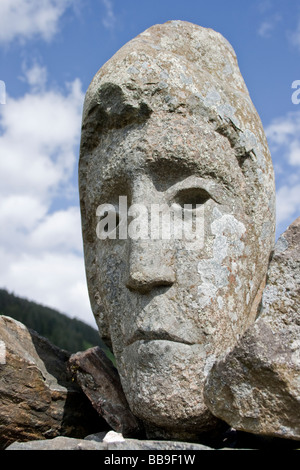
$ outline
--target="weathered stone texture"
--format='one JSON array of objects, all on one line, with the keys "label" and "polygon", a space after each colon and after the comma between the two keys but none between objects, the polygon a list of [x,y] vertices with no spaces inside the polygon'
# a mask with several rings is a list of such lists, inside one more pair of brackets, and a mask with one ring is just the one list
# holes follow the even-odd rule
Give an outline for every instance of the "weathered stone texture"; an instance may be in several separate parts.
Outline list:
[{"label": "weathered stone texture", "polygon": [[5,316],[0,316],[0,445],[2,449],[14,441],[52,438],[56,436],[84,437],[89,433],[108,428],[106,424],[97,414],[80,388],[72,381],[67,369],[67,364],[70,354],[50,344],[47,340],[17,321]]},{"label": "weathered stone texture", "polygon": [[[265,278],[270,252],[274,245],[275,197],[273,167],[262,125],[241,75],[233,49],[219,33],[187,22],[172,21],[165,24],[153,26],[122,47],[96,74],[86,94],[83,115],[79,170],[79,185],[86,270],[91,304],[102,338],[112,346],[124,391],[132,412],[150,426],[155,426],[174,437],[194,436],[218,426],[218,421],[211,415],[202,398],[203,383],[214,361],[230,350],[254,319],[252,305]],[[194,203],[203,215],[203,237],[191,245],[184,236],[181,240],[133,239],[100,240],[97,235],[97,206],[108,203],[120,211],[119,196],[126,196],[130,206],[138,202],[149,209],[152,204],[174,204],[181,209],[185,204]]]},{"label": "weathered stone texture", "polygon": [[100,416],[104,418],[111,428],[127,437],[135,437],[141,434],[142,430],[141,424],[133,415],[130,410],[122,388],[117,370],[99,347],[94,347],[85,351],[74,354],[69,358],[68,366],[74,378],[88,398]]},{"label": "weathered stone texture", "polygon": [[[78,439],[62,437],[57,437],[53,439],[45,441],[41,441],[23,442],[11,444],[6,450],[72,450],[123,451],[132,451],[142,450],[147,451],[151,450],[172,451],[179,451],[177,452],[193,450],[212,450],[211,448],[200,444],[186,443],[182,442],[141,440],[133,439],[125,439],[113,442],[100,442],[93,440]],[[115,459],[121,458],[124,454],[115,454]],[[128,459],[123,462],[128,464]],[[116,463],[121,464],[121,460]],[[112,457],[113,457],[113,454],[108,454]]]},{"label": "weathered stone texture", "polygon": [[300,218],[298,218],[277,241],[272,259],[268,271],[268,279],[263,295],[260,315],[253,326],[248,330],[234,349],[224,359],[213,366],[205,386],[206,402],[212,412],[236,429],[253,433],[292,439],[300,440],[300,264]]}]

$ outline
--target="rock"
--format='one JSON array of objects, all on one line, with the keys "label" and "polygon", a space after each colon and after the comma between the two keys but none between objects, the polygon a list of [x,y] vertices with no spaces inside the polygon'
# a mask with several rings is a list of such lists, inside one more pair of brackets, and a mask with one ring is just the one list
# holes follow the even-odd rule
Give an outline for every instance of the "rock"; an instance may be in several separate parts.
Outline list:
[{"label": "rock", "polygon": [[85,351],[74,354],[70,357],[68,365],[73,376],[101,417],[104,418],[111,428],[127,437],[140,435],[142,431],[141,423],[134,417],[130,410],[120,383],[118,372],[111,362],[100,348],[96,346]]},{"label": "rock", "polygon": [[92,440],[87,440],[62,437],[58,437],[45,441],[19,442],[10,445],[6,450],[99,450],[121,451],[136,450],[166,450],[164,451],[171,450],[181,451],[192,450],[212,450],[211,448],[200,444],[166,441],[149,441],[134,439],[125,439],[121,441],[105,442],[106,441],[100,442]]},{"label": "rock", "polygon": [[[233,347],[254,319],[252,306],[266,275],[270,253],[274,246],[275,224],[275,189],[272,162],[263,128],[239,69],[235,53],[227,40],[215,31],[182,21],[171,21],[151,27],[126,44],[98,71],[87,90],[83,112],[79,170],[79,185],[86,272],[92,308],[101,336],[113,350],[123,389],[131,410],[145,425],[149,438],[150,432],[165,439],[196,440],[201,433],[213,432],[220,424],[203,401],[203,384],[214,362]],[[168,215],[170,207],[175,211],[172,235],[162,236],[151,212],[158,206]],[[187,232],[179,238],[185,204],[190,204],[199,223],[197,235],[190,240]],[[112,228],[108,220],[120,221],[117,229]],[[139,218],[134,215],[139,209],[147,215]]]},{"label": "rock", "polygon": [[[88,436],[83,439],[78,439],[62,437],[58,437],[46,440],[25,442],[16,442],[7,447],[6,450],[77,450],[132,451],[140,450],[147,451],[157,450],[158,451],[174,451],[183,452],[191,450],[249,450],[253,449],[260,450],[291,450],[297,448],[297,443],[286,439],[270,438],[231,430],[223,436],[223,439],[218,446],[209,446],[205,444],[189,442],[177,441],[148,440],[130,439],[124,439],[120,433],[116,433],[112,431],[93,434]],[[121,453],[117,455],[125,455]]]},{"label": "rock", "polygon": [[92,441],[81,439],[79,439],[59,436],[52,439],[42,440],[38,440],[26,442],[16,442],[7,447],[6,450],[20,451],[21,450],[106,450],[105,444],[100,443],[96,441]]},{"label": "rock", "polygon": [[4,448],[14,441],[52,438],[60,435],[79,438],[93,432],[108,429],[107,424],[99,417],[82,391],[72,380],[67,368],[67,364],[70,354],[56,347],[35,332],[14,319],[4,316],[0,316],[0,448]]},{"label": "rock", "polygon": [[125,441],[115,442],[107,444],[107,449],[110,450],[166,450],[164,451],[173,450],[179,451],[192,450],[212,450],[212,448],[201,444],[185,442],[177,441],[142,440],[132,439],[125,439]]},{"label": "rock", "polygon": [[205,383],[205,396],[207,405],[214,414],[235,428],[247,432],[296,440],[300,440],[300,319],[299,315],[300,297],[300,220],[299,217],[277,241],[272,259],[269,266],[267,283],[263,295],[260,314],[254,325],[247,331],[233,350],[225,358],[214,365]]}]

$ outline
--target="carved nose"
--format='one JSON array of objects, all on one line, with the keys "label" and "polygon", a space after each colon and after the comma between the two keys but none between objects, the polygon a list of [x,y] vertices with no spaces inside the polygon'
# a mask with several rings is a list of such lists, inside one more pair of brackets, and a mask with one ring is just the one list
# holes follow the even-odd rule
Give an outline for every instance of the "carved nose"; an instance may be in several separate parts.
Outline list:
[{"label": "carved nose", "polygon": [[159,273],[155,270],[149,269],[145,269],[133,270],[129,273],[128,279],[126,285],[130,290],[134,290],[138,291],[142,293],[147,293],[151,291],[154,287],[165,286],[171,286],[175,280],[175,276],[173,272],[169,269],[162,270],[161,268]]},{"label": "carved nose", "polygon": [[155,287],[164,286],[171,286],[175,281],[174,262],[172,254],[169,248],[161,245],[160,243],[151,243],[133,242],[131,248],[129,256],[129,269],[128,278],[126,283],[126,287],[131,290],[135,290],[143,293],[147,293]]}]

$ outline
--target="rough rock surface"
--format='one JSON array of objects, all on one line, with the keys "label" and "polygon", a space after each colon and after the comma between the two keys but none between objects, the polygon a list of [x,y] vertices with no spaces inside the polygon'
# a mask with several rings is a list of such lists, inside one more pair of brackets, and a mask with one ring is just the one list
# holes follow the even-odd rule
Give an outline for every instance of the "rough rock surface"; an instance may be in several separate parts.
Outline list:
[{"label": "rough rock surface", "polygon": [[[190,439],[219,425],[207,408],[202,395],[204,381],[213,363],[234,345],[254,319],[252,305],[265,278],[270,252],[274,245],[275,212],[274,208],[275,194],[273,168],[263,128],[240,72],[235,54],[228,41],[215,31],[182,21],[173,21],[153,26],[122,47],[96,74],[86,94],[83,115],[79,170],[79,184],[86,269],[91,304],[102,338],[112,346],[125,395],[133,413],[165,437]],[[186,237],[165,239],[144,236],[145,223],[140,225],[141,237],[136,237],[129,217],[127,237],[108,238],[114,230],[107,229],[107,239],[99,239],[102,205],[110,204],[110,213],[119,213],[119,231],[124,226],[120,198],[125,196],[129,206],[140,203],[150,214],[151,206],[160,204],[179,208],[180,215],[185,204],[198,205],[201,234],[192,242]],[[181,224],[181,217],[175,217],[175,229]]]},{"label": "rough rock surface", "polygon": [[6,450],[99,450],[111,450],[115,451],[124,450],[172,450],[180,451],[191,450],[212,450],[211,448],[200,444],[166,441],[158,441],[130,439],[123,439],[112,442],[109,442],[86,439],[78,439],[62,437],[57,437],[53,439],[45,441],[19,442],[10,445]]},{"label": "rough rock surface", "polygon": [[60,435],[80,438],[85,436],[89,433],[108,428],[107,424],[98,415],[78,385],[73,382],[67,368],[67,364],[70,354],[52,345],[45,339],[32,330],[27,329],[23,324],[9,317],[0,316],[0,448],[4,448],[14,441],[52,438]]},{"label": "rough rock surface", "polygon": [[272,259],[269,267],[267,283],[263,295],[260,315],[253,326],[248,330],[234,349],[221,361],[214,365],[208,377],[205,387],[206,403],[214,414],[224,420],[234,428],[248,432],[285,438],[300,440],[300,319],[299,315],[300,305],[300,218],[298,218],[277,241]]},{"label": "rough rock surface", "polygon": [[6,450],[105,450],[115,451],[124,450],[143,450],[147,451],[154,450],[170,451],[209,450],[289,450],[298,449],[298,442],[285,439],[265,437],[236,431],[237,430],[230,430],[214,445],[209,445],[206,443],[198,443],[178,441],[149,440],[131,439],[124,438],[121,434],[113,431],[98,433],[86,436],[84,439],[69,438],[60,436],[49,440],[41,440],[26,442],[16,442],[10,445]]},{"label": "rough rock surface", "polygon": [[97,346],[86,351],[74,354],[69,358],[68,366],[73,376],[91,402],[99,415],[103,417],[113,430],[121,433],[126,437],[135,437],[141,434],[142,430],[141,424],[133,415],[130,410],[120,383],[118,372],[102,350]]}]

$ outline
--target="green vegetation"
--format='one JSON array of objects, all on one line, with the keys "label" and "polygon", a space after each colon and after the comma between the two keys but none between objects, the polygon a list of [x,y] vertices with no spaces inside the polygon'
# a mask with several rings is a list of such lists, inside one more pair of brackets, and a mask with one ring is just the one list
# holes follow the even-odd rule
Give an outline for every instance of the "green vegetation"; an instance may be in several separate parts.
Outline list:
[{"label": "green vegetation", "polygon": [[82,351],[95,346],[100,346],[111,360],[113,360],[112,355],[101,339],[97,330],[75,318],[71,318],[61,313],[56,310],[16,296],[4,289],[0,289],[0,314],[11,317],[21,322],[29,328],[34,330],[42,336],[46,338],[53,344],[72,353]]}]

